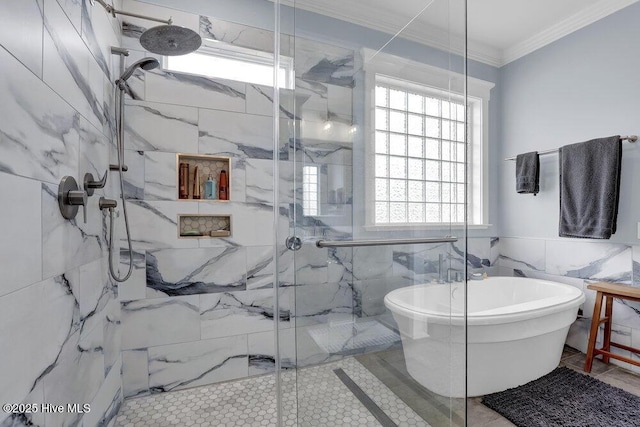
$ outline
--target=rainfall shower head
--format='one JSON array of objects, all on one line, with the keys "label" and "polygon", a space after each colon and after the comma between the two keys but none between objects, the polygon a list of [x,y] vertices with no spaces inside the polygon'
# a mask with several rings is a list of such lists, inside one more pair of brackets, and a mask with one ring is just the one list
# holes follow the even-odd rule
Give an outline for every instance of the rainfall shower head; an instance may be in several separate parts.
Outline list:
[{"label": "rainfall shower head", "polygon": [[118,81],[123,83],[131,77],[135,69],[139,67],[146,71],[154,69],[159,66],[159,62],[154,58],[150,57],[146,57],[137,61],[131,65],[123,72]]},{"label": "rainfall shower head", "polygon": [[140,37],[140,42],[143,47],[150,52],[161,55],[172,56],[184,55],[192,52],[196,50],[201,46],[202,40],[200,36],[194,31],[190,29],[174,25],[161,25],[146,30]]}]

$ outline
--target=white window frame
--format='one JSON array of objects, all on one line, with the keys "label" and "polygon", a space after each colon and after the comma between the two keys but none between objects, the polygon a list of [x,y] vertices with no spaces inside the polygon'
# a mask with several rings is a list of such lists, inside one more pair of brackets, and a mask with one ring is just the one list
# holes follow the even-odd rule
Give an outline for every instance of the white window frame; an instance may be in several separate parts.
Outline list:
[{"label": "white window frame", "polygon": [[[444,95],[455,101],[464,101],[464,75],[422,63],[368,49],[361,49],[364,65],[365,105],[365,222],[365,230],[375,231],[384,230],[431,229],[440,229],[466,225],[462,223],[407,223],[375,224],[375,175],[374,171],[375,159],[375,97],[376,75],[386,76],[399,80],[403,80],[408,89],[415,84],[421,93],[430,93],[440,98]],[[490,91],[496,84],[468,76],[467,81],[467,91],[469,104],[473,104],[472,115],[466,123],[472,127],[466,132],[473,150],[468,150],[467,164],[470,168],[467,176],[471,175],[467,184],[468,228],[490,228],[488,205],[488,153],[489,139],[488,132]]]},{"label": "white window frame", "polygon": [[[233,60],[270,67],[271,69],[269,76],[273,76],[274,55],[270,53],[242,47],[218,41],[207,39],[203,39],[202,46],[193,53],[209,55],[219,58]],[[281,71],[278,75],[283,76],[284,81],[280,82],[280,89],[294,89],[295,82],[294,63],[293,58],[280,55],[280,67]],[[169,68],[169,60],[179,60],[181,56],[173,57],[163,56],[163,70],[170,72],[199,76],[210,78],[218,78],[265,86],[265,85],[240,79],[235,79],[231,77],[223,77],[212,74],[200,73],[195,70],[191,72]],[[267,86],[273,86],[273,81],[271,81]]]}]

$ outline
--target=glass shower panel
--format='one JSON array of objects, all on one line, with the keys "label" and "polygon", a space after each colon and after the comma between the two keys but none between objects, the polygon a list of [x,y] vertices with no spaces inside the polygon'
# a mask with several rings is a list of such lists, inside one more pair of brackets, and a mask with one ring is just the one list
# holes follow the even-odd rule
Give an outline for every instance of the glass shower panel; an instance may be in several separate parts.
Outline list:
[{"label": "glass shower panel", "polygon": [[[278,329],[282,422],[300,425],[466,425],[465,378],[466,214],[466,57],[465,0],[424,0],[394,8],[383,2],[362,2],[361,8],[345,10],[336,5],[310,8],[301,2],[294,7],[279,5],[281,54],[293,59],[295,74],[294,89],[280,89],[279,141],[288,145],[288,157],[278,162],[280,210],[290,216],[289,230],[278,238],[279,303],[290,308],[291,320]],[[392,16],[395,26],[381,29],[375,16]]]}]

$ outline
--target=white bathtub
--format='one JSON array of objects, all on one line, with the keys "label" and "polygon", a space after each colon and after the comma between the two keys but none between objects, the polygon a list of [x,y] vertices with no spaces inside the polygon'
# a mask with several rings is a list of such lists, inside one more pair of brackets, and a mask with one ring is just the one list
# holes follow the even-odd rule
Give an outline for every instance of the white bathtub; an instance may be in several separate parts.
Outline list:
[{"label": "white bathtub", "polygon": [[[467,396],[479,396],[518,386],[547,374],[558,366],[570,325],[576,320],[577,310],[585,299],[582,291],[569,285],[536,279],[507,277],[492,277],[483,281],[468,281],[468,303],[467,330],[468,351],[467,368]],[[385,296],[384,303],[392,313],[400,329],[407,370],[414,379],[433,392],[447,397],[465,397],[465,378],[464,283],[419,285],[395,290]]]}]

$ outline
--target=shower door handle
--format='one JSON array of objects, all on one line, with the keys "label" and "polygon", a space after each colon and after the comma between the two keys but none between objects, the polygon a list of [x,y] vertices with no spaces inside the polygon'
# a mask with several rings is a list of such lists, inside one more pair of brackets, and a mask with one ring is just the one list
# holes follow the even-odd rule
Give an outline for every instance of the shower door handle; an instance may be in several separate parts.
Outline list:
[{"label": "shower door handle", "polygon": [[446,237],[428,238],[404,239],[392,239],[370,240],[335,241],[323,240],[317,240],[315,245],[319,248],[340,247],[355,247],[378,246],[399,245],[424,244],[457,242],[459,238],[452,236],[444,236]]}]

